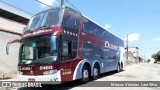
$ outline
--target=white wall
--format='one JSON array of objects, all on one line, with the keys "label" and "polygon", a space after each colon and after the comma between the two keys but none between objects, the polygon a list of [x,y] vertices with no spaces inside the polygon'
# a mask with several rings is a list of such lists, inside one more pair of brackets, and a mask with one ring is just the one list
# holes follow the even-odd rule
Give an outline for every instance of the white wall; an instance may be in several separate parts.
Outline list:
[{"label": "white wall", "polygon": [[6,45],[8,41],[15,39],[19,39],[21,37],[18,35],[9,33],[1,31],[0,32],[0,77],[1,79],[3,74],[4,75],[7,77],[14,77],[16,76],[17,68],[18,60],[19,48],[20,44],[19,43],[13,44],[10,46],[10,55],[6,55]]},{"label": "white wall", "polygon": [[[18,58],[20,44],[18,43],[10,45],[10,55],[6,55],[6,46],[7,42],[11,41],[9,40],[20,39],[20,35],[15,34],[7,32],[1,31],[0,32],[0,77],[1,79],[4,74],[7,77],[16,77],[17,70]],[[11,20],[1,17],[0,18],[0,29],[8,30],[19,33],[22,33],[23,28],[27,25],[25,25]]]},{"label": "white wall", "polygon": [[7,19],[2,17],[0,17],[0,29],[4,29],[9,30],[20,33],[22,33],[23,28],[27,25],[23,24]]}]

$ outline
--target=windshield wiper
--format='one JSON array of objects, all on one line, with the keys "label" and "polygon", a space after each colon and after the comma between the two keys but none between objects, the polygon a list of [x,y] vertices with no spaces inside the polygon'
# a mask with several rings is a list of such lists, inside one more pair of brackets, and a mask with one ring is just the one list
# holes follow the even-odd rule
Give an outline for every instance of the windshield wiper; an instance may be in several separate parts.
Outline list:
[{"label": "windshield wiper", "polygon": [[50,26],[41,26],[37,28],[36,27],[36,31],[38,29],[43,29],[44,28],[48,29],[52,27]]},{"label": "windshield wiper", "polygon": [[25,30],[27,31],[24,31],[28,33],[29,31],[29,33],[34,31],[32,30]]}]

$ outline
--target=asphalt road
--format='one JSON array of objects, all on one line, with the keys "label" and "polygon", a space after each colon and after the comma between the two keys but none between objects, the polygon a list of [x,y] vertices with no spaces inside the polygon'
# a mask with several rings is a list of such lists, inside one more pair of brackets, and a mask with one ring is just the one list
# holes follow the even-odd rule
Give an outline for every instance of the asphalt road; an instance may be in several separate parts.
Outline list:
[{"label": "asphalt road", "polygon": [[160,87],[106,87],[108,86],[100,87],[96,87],[106,84],[111,84],[107,81],[160,81],[160,64],[154,64],[142,63],[140,64],[136,64],[128,66],[124,68],[124,71],[118,73],[114,72],[112,72],[106,73],[101,75],[99,79],[92,81],[86,84],[81,84],[76,81],[71,82],[64,84],[53,86],[55,85],[46,85],[40,88],[7,88],[9,89],[4,88],[1,90],[55,90],[59,89],[64,90],[64,89],[66,90],[70,89],[71,90],[100,90],[98,89],[103,90],[160,90]]}]

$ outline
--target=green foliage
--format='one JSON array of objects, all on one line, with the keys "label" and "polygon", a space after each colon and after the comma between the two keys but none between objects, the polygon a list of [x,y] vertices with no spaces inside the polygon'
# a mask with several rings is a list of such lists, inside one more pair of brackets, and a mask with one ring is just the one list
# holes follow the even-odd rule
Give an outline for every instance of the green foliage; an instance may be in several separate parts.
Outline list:
[{"label": "green foliage", "polygon": [[152,58],[156,60],[154,61],[160,61],[160,51],[159,51],[151,56],[153,57]]},{"label": "green foliage", "polygon": [[152,60],[148,59],[147,62],[148,63]]},{"label": "green foliage", "polygon": [[126,60],[126,66],[131,65],[132,65],[133,62],[129,60]]}]

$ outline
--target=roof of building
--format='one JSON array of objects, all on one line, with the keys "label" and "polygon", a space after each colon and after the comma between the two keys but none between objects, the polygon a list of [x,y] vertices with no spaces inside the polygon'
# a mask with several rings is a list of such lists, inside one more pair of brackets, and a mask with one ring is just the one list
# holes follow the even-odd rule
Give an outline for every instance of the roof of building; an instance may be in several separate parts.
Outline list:
[{"label": "roof of building", "polygon": [[29,20],[29,19],[34,15],[23,10],[8,4],[2,1],[0,1],[0,16],[11,20],[25,24],[27,24]]}]

